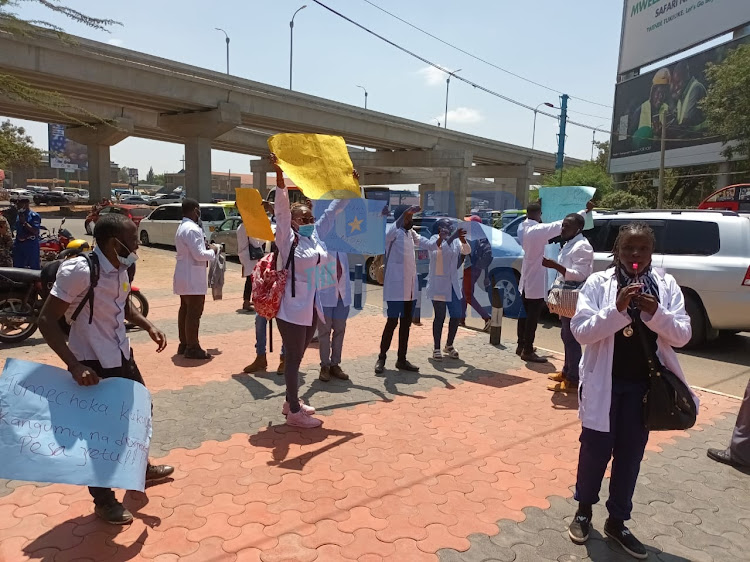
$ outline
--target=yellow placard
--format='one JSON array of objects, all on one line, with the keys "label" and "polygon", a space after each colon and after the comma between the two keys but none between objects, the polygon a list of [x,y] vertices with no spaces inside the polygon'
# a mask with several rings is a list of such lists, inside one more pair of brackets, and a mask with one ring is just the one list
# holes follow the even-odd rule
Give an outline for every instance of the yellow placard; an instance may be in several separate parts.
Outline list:
[{"label": "yellow placard", "polygon": [[344,139],[338,136],[311,134],[297,134],[285,133],[272,136],[268,141],[269,148],[277,157],[279,166],[307,197],[313,200],[349,199],[362,197],[360,187],[353,175],[353,166]]},{"label": "yellow placard", "polygon": [[272,231],[270,222],[262,205],[262,199],[258,190],[253,188],[236,188],[236,205],[242,218],[248,236],[262,240],[274,240],[274,235]]}]

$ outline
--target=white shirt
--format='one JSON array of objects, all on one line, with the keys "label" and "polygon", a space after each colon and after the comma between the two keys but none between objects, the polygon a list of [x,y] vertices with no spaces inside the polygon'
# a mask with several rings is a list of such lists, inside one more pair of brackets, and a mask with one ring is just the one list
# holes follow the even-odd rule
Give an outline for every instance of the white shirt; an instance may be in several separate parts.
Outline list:
[{"label": "white shirt", "polygon": [[565,244],[560,251],[558,259],[558,263],[567,269],[564,278],[565,281],[583,282],[592,274],[593,270],[594,255],[593,248],[583,234],[579,233]]},{"label": "white shirt", "polygon": [[[122,356],[129,359],[131,354],[129,341],[124,324],[126,303],[130,288],[127,267],[115,268],[97,247],[93,250],[99,259],[100,273],[94,292],[93,321],[89,325],[90,302],[83,307],[76,321],[72,323],[69,339],[69,348],[78,361],[92,360],[99,361],[104,369],[120,367],[122,363]],[[51,294],[70,305],[65,315],[69,323],[73,314],[87,293],[91,283],[90,270],[84,256],[65,260],[60,266]]]},{"label": "white shirt", "polygon": [[431,300],[446,302],[452,301],[452,292],[455,292],[457,298],[462,299],[462,283],[459,277],[459,255],[468,255],[472,252],[468,243],[464,244],[457,237],[450,245],[445,239],[439,248],[438,245],[439,235],[434,235],[425,246],[430,255],[429,274],[428,272],[426,295]]},{"label": "white shirt", "polygon": [[386,263],[383,296],[384,301],[413,301],[416,297],[416,284],[417,280],[415,246],[420,247],[426,246],[429,240],[419,235],[412,229],[407,231],[393,223],[387,227],[385,243],[386,249]]},{"label": "white shirt", "polygon": [[175,236],[176,258],[176,264],[173,282],[173,292],[178,295],[205,295],[208,289],[207,274],[207,264],[215,259],[215,251],[206,249],[204,232],[196,223],[187,218],[183,218],[182,222],[178,228]]},{"label": "white shirt", "polygon": [[[317,288],[319,273],[319,265],[327,256],[327,249],[318,236],[316,223],[316,230],[311,237],[297,235],[298,240],[293,259],[295,272],[293,283],[290,264],[284,295],[281,300],[278,318],[291,323],[304,326],[312,326],[313,311],[317,310],[319,319],[324,317]],[[291,213],[287,189],[277,189],[275,205],[276,229],[275,237],[279,253],[276,266],[280,269],[285,268],[296,235],[291,226]],[[292,285],[295,289],[295,297],[292,296]]]},{"label": "white shirt", "polygon": [[244,224],[240,224],[236,234],[237,238],[239,259],[242,265],[242,273],[243,277],[249,277],[252,273],[255,266],[258,260],[254,260],[250,259],[250,245],[256,248],[260,248],[264,246],[264,241],[248,236]]},{"label": "white shirt", "polygon": [[[518,238],[524,252],[521,275],[519,286],[519,293],[525,293],[526,299],[544,299],[546,294],[546,268],[541,264],[545,249],[549,240],[560,235],[562,228],[562,220],[550,223],[541,223],[528,218],[518,227]],[[578,214],[585,215],[585,210]]]},{"label": "white shirt", "polygon": [[[618,286],[614,268],[597,273],[589,277],[580,292],[575,316],[571,320],[571,330],[578,343],[586,346],[580,365],[579,414],[583,427],[602,432],[609,432],[612,385],[612,370],[615,334],[630,324],[632,320],[628,314],[617,310],[616,303]],[[686,313],[682,291],[673,277],[668,274],[662,276],[652,270],[653,275],[659,287],[660,305],[653,317],[641,312],[641,317],[646,325],[657,334],[657,355],[662,364],[685,382],[674,348],[683,346],[691,339],[690,317]],[[699,403],[698,396],[692,394],[697,407]]]}]

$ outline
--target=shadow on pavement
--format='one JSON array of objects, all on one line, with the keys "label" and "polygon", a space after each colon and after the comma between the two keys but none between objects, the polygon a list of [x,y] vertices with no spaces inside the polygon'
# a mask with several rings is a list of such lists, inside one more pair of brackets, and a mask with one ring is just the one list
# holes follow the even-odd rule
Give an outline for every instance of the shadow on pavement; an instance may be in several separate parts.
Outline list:
[{"label": "shadow on pavement", "polygon": [[742,334],[722,336],[716,340],[708,343],[696,349],[680,349],[676,350],[679,354],[750,367],[750,335]]},{"label": "shadow on pavement", "polygon": [[553,405],[553,409],[561,409],[578,410],[578,402],[577,393],[573,392],[568,393],[560,392],[551,392],[546,390],[551,393],[551,401]]}]

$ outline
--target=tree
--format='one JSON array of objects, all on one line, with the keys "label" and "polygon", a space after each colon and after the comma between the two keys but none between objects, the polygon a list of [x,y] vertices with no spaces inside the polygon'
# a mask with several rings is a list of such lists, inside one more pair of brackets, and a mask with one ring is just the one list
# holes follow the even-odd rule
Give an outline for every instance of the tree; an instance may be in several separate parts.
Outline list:
[{"label": "tree", "polygon": [[18,168],[37,166],[42,157],[42,152],[33,146],[33,142],[31,137],[27,135],[24,128],[14,126],[9,121],[5,121],[0,126],[0,168]]},{"label": "tree", "polygon": [[724,155],[730,160],[735,154],[750,159],[750,114],[747,110],[750,105],[750,45],[743,45],[730,52],[723,62],[709,65],[706,72],[709,84],[707,96],[701,101],[701,106],[706,116],[709,130],[721,137],[725,143]]},{"label": "tree", "polygon": [[118,174],[118,179],[120,183],[130,183],[130,176],[129,172],[130,168],[125,166],[124,166],[119,169]]},{"label": "tree", "polygon": [[153,169],[153,167],[150,167],[149,171],[146,178],[146,183],[150,185],[153,185],[155,180],[155,175]]},{"label": "tree", "polygon": [[154,174],[153,184],[156,185],[164,185],[165,183],[165,174],[156,174],[155,176]]},{"label": "tree", "polygon": [[[34,4],[42,6],[54,14],[60,15],[94,29],[107,31],[111,27],[121,23],[108,19],[94,18],[67,6],[60,4],[60,0],[0,0],[0,32],[29,37],[54,35],[65,41],[70,41],[62,28],[44,20],[31,20],[20,17],[14,10],[24,5]],[[0,73],[0,93],[14,101],[20,101],[33,104],[54,111],[67,121],[83,125],[88,124],[70,114],[81,113],[81,109],[72,104],[57,92],[42,90],[13,75]],[[94,115],[88,115],[95,121],[103,121]]]},{"label": "tree", "polygon": [[595,198],[596,202],[613,190],[612,178],[607,169],[609,157],[609,142],[597,143],[599,151],[598,157],[594,161],[586,162],[580,166],[564,168],[562,172],[562,181],[560,170],[544,176],[541,184],[546,187],[567,186],[588,186],[597,188]]}]

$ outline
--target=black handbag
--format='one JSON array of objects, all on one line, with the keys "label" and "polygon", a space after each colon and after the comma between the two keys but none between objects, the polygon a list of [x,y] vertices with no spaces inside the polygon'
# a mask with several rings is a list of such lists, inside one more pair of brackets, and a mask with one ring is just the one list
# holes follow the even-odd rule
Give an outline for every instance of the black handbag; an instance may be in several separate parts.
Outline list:
[{"label": "black handbag", "polygon": [[643,421],[646,428],[651,431],[687,430],[695,425],[697,416],[697,407],[688,386],[674,373],[661,364],[655,354],[651,352],[645,333],[645,326],[639,316],[634,320],[634,328],[638,333],[647,359],[649,370],[649,387],[643,399]]},{"label": "black handbag", "polygon": [[260,260],[264,257],[265,253],[262,246],[260,247],[255,247],[253,244],[249,244],[249,251],[250,259],[254,261]]}]

